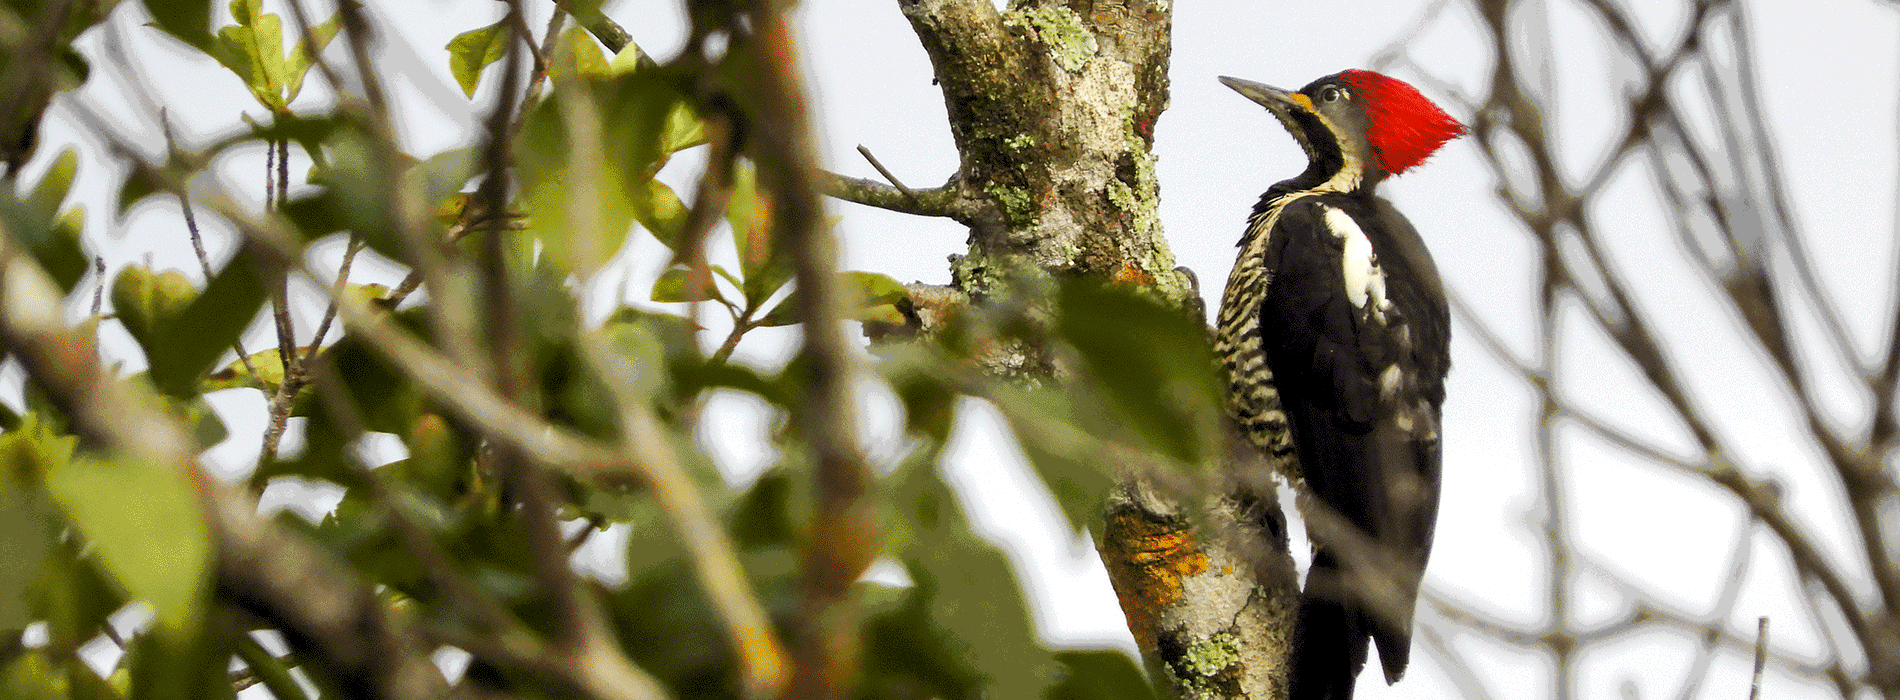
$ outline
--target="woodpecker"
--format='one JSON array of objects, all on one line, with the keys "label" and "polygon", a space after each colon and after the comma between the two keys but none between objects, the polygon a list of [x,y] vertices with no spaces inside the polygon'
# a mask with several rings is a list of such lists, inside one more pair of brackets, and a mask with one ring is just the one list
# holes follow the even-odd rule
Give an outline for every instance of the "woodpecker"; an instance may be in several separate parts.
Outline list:
[{"label": "woodpecker", "polygon": [[1381,181],[1416,166],[1465,129],[1410,85],[1372,71],[1345,70],[1291,92],[1241,79],[1221,77],[1221,82],[1269,110],[1303,148],[1309,162],[1302,174],[1269,187],[1251,213],[1222,299],[1215,348],[1228,377],[1228,411],[1243,433],[1275,466],[1304,484],[1302,504],[1315,554],[1303,590],[1289,678],[1291,700],[1348,700],[1368,654],[1368,640],[1376,641],[1387,683],[1397,682],[1407,667],[1412,617],[1432,539],[1440,484],[1440,417],[1449,358],[1449,307],[1438,272],[1417,230],[1374,189]]}]

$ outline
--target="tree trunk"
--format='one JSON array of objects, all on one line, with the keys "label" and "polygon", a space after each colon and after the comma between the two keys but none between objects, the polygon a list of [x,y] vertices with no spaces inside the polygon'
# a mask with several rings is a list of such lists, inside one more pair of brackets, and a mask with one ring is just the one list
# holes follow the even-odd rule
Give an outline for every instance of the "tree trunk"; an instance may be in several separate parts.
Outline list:
[{"label": "tree trunk", "polygon": [[[969,252],[954,259],[951,289],[914,289],[923,333],[927,334],[941,304],[978,303],[997,295],[1021,275],[1094,278],[1149,287],[1171,302],[1198,311],[1200,302],[1193,276],[1177,268],[1162,236],[1152,147],[1155,123],[1168,103],[1171,4],[1162,0],[1019,2],[1001,13],[987,0],[898,0],[933,63],[960,158],[960,168],[941,189],[901,192],[873,182],[840,178],[830,184],[841,198],[902,211],[953,218],[971,227]],[[1165,674],[1180,698],[1283,698],[1288,644],[1298,593],[1286,544],[1284,520],[1268,479],[1223,477],[1197,510],[1190,510],[1128,469],[1108,504],[1098,545],[1132,630],[1153,672]],[[1009,376],[1061,374],[1047,354],[1032,347],[1011,346],[980,359],[990,371]]]}]

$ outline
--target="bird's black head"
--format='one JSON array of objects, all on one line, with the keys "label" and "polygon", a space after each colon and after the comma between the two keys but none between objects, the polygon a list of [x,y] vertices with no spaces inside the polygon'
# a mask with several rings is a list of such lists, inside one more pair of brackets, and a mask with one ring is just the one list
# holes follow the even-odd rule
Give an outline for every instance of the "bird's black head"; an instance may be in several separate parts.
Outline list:
[{"label": "bird's black head", "polygon": [[1424,161],[1445,142],[1464,133],[1464,127],[1406,83],[1371,71],[1350,70],[1316,80],[1295,93],[1252,81],[1222,76],[1222,83],[1269,109],[1298,141],[1309,158],[1308,169],[1293,181],[1295,188],[1347,192],[1370,189],[1387,176],[1399,174]]}]

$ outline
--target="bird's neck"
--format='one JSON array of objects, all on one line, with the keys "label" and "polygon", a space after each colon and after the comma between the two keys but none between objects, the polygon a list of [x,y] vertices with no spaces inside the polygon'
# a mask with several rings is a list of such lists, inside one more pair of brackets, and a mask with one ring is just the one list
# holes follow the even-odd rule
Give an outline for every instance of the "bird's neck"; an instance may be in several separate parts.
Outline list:
[{"label": "bird's neck", "polygon": [[1269,191],[1270,195],[1277,192],[1287,194],[1299,192],[1334,193],[1364,196],[1371,196],[1377,186],[1387,175],[1370,161],[1369,155],[1336,148],[1320,149],[1312,155],[1307,168],[1300,175],[1276,184]]}]

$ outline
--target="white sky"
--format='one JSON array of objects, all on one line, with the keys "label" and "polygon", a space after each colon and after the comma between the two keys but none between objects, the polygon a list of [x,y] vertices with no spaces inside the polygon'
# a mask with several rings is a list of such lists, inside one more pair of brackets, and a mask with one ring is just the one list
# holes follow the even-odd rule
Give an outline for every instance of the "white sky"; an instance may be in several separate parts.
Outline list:
[{"label": "white sky", "polygon": [[[1782,0],[1748,3],[1768,105],[1800,225],[1866,356],[1886,333],[1893,286],[1900,16],[1892,2]],[[1259,108],[1214,81],[1229,74],[1289,87],[1364,62],[1412,24],[1428,2],[1227,2],[1179,3],[1175,9],[1172,104],[1156,130],[1163,221],[1178,262],[1195,270],[1214,309],[1245,216],[1261,191],[1305,165],[1295,143]],[[1854,552],[1837,492],[1814,477],[1817,454],[1784,413],[1782,389],[1738,343],[1732,324],[1663,226],[1645,169],[1627,168],[1594,214],[1615,259],[1624,265],[1699,400],[1752,468],[1776,475],[1795,514],[1822,531],[1829,552]],[[1460,329],[1447,405],[1445,497],[1428,585],[1480,610],[1529,623],[1543,616],[1541,553],[1527,519],[1536,498],[1530,451],[1532,397]],[[954,170],[956,158],[925,54],[892,0],[807,0],[799,12],[825,161],[840,173],[876,177],[853,149],[864,144],[911,187],[936,186]],[[1665,603],[1704,611],[1719,588],[1741,513],[1700,483],[1639,468],[1585,439],[1562,440],[1574,529],[1585,554]],[[1107,582],[1087,540],[1070,536],[994,414],[967,401],[948,467],[981,528],[1010,552],[1030,590],[1044,636],[1055,645],[1133,647]],[[1493,201],[1495,185],[1467,139],[1453,143],[1427,166],[1381,188],[1427,236],[1448,283],[1525,357],[1533,350],[1532,242]],[[472,136],[473,109],[448,76],[443,47],[452,36],[498,17],[501,4],[424,0],[375,5],[401,36],[383,55],[398,105],[412,115],[401,136],[417,156],[453,147]],[[1562,110],[1551,117],[1572,177],[1592,167],[1620,125],[1607,109],[1622,94],[1610,45],[1575,2],[1549,2],[1550,55]],[[235,79],[207,58],[188,59],[166,52],[126,5],[116,19],[118,38],[96,32],[89,42],[122,41],[189,142],[232,127],[239,109],[259,113]],[[955,224],[837,203],[846,267],[939,284],[949,281],[945,256],[965,252],[964,231]],[[1635,390],[1637,375],[1573,316],[1564,327],[1566,391],[1600,416],[1689,454],[1689,442],[1654,396]],[[142,258],[198,276],[174,205],[146,205],[109,227],[110,196],[102,169],[82,166],[79,202],[91,214],[90,235],[113,267]],[[1583,698],[1620,697],[1627,681],[1645,698],[1675,694],[1694,653],[1688,641],[1651,633],[1626,640],[1586,657]],[[1757,532],[1733,627],[1752,631],[1756,615],[1771,615],[1777,648],[1817,657],[1822,644],[1793,591],[1781,547]],[[1454,0],[1408,48],[1412,59],[1471,94],[1488,71],[1487,49],[1468,3]],[[765,466],[762,437],[771,423],[758,403],[731,395],[714,398],[707,447],[738,479]],[[608,8],[644,48],[664,61],[683,42],[683,23],[672,0],[625,0]],[[1461,639],[1499,699],[1543,695],[1548,683],[1537,659]],[[1399,687],[1362,683],[1365,699],[1456,696],[1429,656],[1415,652],[1414,670]],[[895,404],[867,381],[867,447],[874,456],[894,454]],[[1676,3],[1631,0],[1653,45],[1672,41],[1687,16]],[[1575,613],[1587,622],[1614,618],[1626,595],[1587,575]],[[623,256],[633,271],[632,297],[643,300],[660,255],[658,244],[637,233]],[[773,365],[788,355],[795,334],[765,328],[741,345],[740,358]],[[1746,693],[1745,659],[1722,654],[1703,697],[1739,698]],[[92,86],[83,98],[125,125],[138,111],[128,89]],[[231,157],[222,185],[256,193],[262,150]],[[1827,690],[1771,675],[1765,698],[1823,697]],[[256,453],[254,437],[220,447],[213,461],[235,464]],[[1848,384],[1838,365],[1815,361],[1817,379],[1841,397]],[[1850,426],[1864,425],[1866,408],[1843,398],[1829,416]],[[49,124],[40,160],[58,152],[73,130]],[[256,395],[228,391],[220,405],[261,414]],[[676,184],[690,179],[696,156],[685,156],[665,173]],[[300,105],[322,104],[323,88],[314,76]],[[611,272],[595,283],[604,291],[621,283]],[[155,123],[136,128],[157,148]],[[110,73],[95,52],[95,84]]]}]

